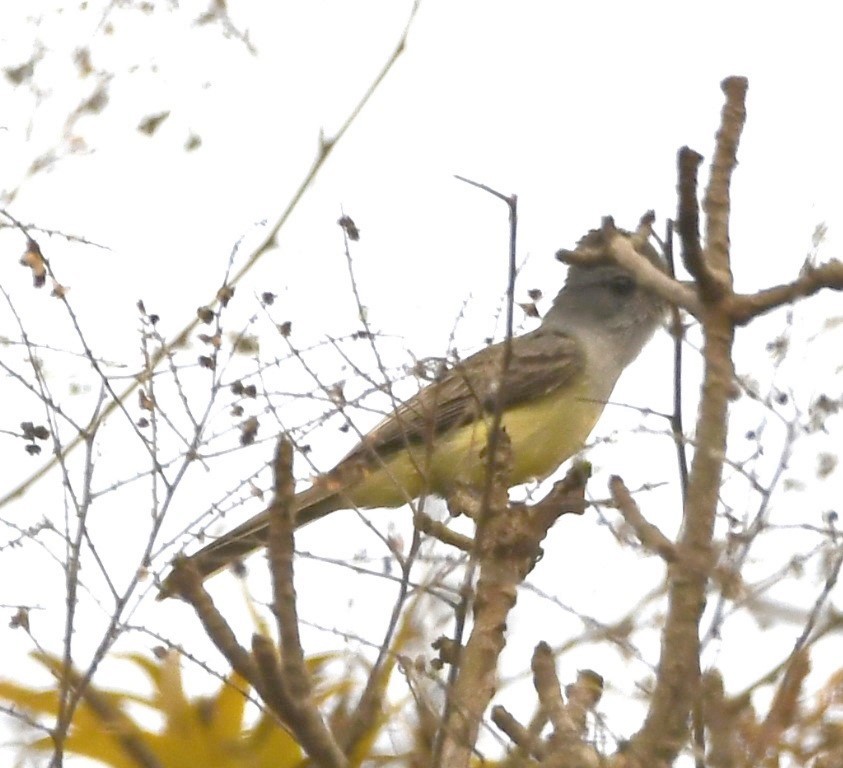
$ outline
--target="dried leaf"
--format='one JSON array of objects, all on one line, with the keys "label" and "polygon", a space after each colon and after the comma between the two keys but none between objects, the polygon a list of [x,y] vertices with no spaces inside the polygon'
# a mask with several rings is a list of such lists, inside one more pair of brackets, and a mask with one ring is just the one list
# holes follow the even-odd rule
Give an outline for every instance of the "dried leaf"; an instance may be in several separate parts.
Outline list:
[{"label": "dried leaf", "polygon": [[245,334],[231,334],[230,338],[233,348],[234,354],[255,355],[259,350],[259,342],[257,336]]},{"label": "dried leaf", "polygon": [[45,284],[47,270],[44,258],[38,243],[30,238],[27,243],[27,248],[20,262],[23,265],[31,269],[33,276],[33,281],[34,287],[39,288]]},{"label": "dried leaf", "polygon": [[202,323],[206,325],[212,323],[215,317],[215,312],[210,308],[205,306],[197,308],[197,316]]},{"label": "dried leaf", "polygon": [[523,310],[527,317],[536,318],[540,317],[536,304],[533,302],[529,302],[527,303],[519,303],[519,307]]},{"label": "dried leaf", "polygon": [[199,334],[198,337],[202,342],[211,346],[218,350],[221,346],[221,334],[217,333],[212,336],[207,334]]},{"label": "dried leaf", "polygon": [[254,443],[259,427],[259,422],[256,416],[252,416],[245,421],[241,426],[241,433],[240,440],[242,446],[250,445]]},{"label": "dried leaf", "polygon": [[73,59],[78,71],[79,77],[82,78],[89,76],[93,71],[93,67],[91,61],[90,50],[87,48],[79,48],[74,52]]},{"label": "dried leaf", "polygon": [[34,57],[29,61],[17,67],[8,67],[3,70],[6,77],[13,86],[18,86],[31,78],[34,72],[34,67],[36,59]]},{"label": "dried leaf", "polygon": [[235,396],[252,398],[252,399],[256,397],[257,391],[255,384],[245,385],[239,379],[230,385],[230,390]]},{"label": "dried leaf", "polygon": [[28,633],[30,629],[29,616],[29,609],[20,605],[17,610],[17,611],[10,620],[9,624],[9,628],[13,629],[20,628],[24,629]]},{"label": "dried leaf", "polygon": [[349,240],[355,241],[359,241],[360,233],[354,221],[349,216],[344,215],[337,222],[344,231]]},{"label": "dried leaf", "polygon": [[223,307],[227,307],[235,292],[235,287],[233,286],[224,285],[217,291],[217,298],[222,306]]},{"label": "dried leaf", "polygon": [[818,462],[817,475],[819,479],[825,479],[834,472],[838,464],[839,459],[835,454],[827,453],[820,453],[817,458]]},{"label": "dried leaf", "polygon": [[154,399],[148,395],[143,389],[139,389],[139,405],[141,409],[151,412],[154,410]]},{"label": "dried leaf", "polygon": [[170,114],[169,110],[147,116],[139,123],[138,128],[140,132],[150,136],[154,134],[163,122]]}]

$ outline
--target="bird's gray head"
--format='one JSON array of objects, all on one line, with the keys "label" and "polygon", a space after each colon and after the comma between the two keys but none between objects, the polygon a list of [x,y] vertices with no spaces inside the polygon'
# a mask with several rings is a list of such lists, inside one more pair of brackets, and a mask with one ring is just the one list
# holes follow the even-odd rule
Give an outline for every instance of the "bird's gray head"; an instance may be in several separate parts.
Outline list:
[{"label": "bird's gray head", "polygon": [[[592,257],[587,265],[572,264],[565,283],[544,320],[576,334],[587,334],[601,337],[602,342],[611,346],[619,358],[618,362],[624,366],[636,357],[664,318],[667,304],[656,295],[640,286],[633,275],[616,264],[609,255],[607,235],[603,230],[592,230],[577,242],[576,251],[587,251]],[[635,250],[660,269],[665,270],[664,262],[647,239],[647,231],[642,228],[633,234],[616,228],[611,236],[620,235],[630,240]]]}]

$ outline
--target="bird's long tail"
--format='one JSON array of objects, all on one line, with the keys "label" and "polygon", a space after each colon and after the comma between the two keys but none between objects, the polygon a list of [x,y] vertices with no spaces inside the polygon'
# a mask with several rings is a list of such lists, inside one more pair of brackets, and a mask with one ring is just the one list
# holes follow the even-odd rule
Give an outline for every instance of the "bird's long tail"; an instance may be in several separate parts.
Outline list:
[{"label": "bird's long tail", "polygon": [[[187,559],[198,571],[203,581],[254,551],[266,545],[267,541],[269,520],[269,510],[267,509],[207,545]],[[336,492],[333,492],[318,484],[297,494],[294,500],[297,529],[334,511],[343,506]],[[174,585],[173,571],[162,582],[158,599],[163,600],[176,594],[177,590]]]}]

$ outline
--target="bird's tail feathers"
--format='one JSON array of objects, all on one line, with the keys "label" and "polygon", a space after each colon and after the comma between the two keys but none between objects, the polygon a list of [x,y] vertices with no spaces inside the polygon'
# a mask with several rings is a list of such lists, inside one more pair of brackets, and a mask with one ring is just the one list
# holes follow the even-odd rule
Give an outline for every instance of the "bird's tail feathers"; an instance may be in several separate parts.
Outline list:
[{"label": "bird's tail feathers", "polygon": [[[187,558],[198,571],[203,581],[256,550],[266,545],[268,535],[269,517],[269,510],[265,510],[207,545]],[[343,506],[336,493],[320,483],[297,494],[294,500],[297,529],[326,515]],[[164,599],[176,594],[172,571],[162,582],[158,600]]]}]

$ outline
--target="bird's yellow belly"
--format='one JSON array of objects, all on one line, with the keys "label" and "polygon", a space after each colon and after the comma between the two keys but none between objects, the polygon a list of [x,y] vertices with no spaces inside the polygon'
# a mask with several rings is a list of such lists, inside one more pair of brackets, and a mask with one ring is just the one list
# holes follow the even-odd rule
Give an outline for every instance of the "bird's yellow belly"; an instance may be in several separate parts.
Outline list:
[{"label": "bird's yellow belly", "polygon": [[[481,486],[485,479],[487,469],[486,448],[488,430],[493,419],[489,416],[485,420],[439,435],[432,446],[419,445],[390,457],[384,457],[384,466],[371,472],[343,494],[353,504],[360,507],[389,507],[400,506],[425,493],[446,496],[456,484]],[[584,387],[553,393],[537,400],[509,408],[503,416],[502,423],[512,442],[512,485],[547,477],[582,447],[603,410],[604,403],[586,399],[583,394]]]}]

